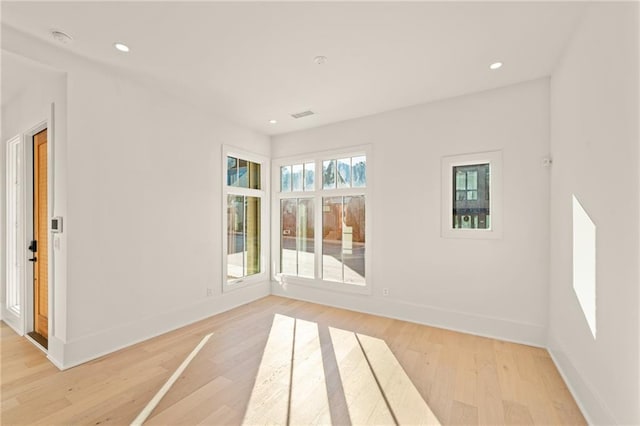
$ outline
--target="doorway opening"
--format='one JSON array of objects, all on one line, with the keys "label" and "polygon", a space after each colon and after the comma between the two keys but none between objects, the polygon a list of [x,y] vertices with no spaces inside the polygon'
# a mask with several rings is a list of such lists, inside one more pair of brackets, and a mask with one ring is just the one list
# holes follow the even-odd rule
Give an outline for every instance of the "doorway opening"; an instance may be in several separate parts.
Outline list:
[{"label": "doorway opening", "polygon": [[48,211],[48,185],[47,130],[46,128],[32,136],[33,155],[32,160],[32,168],[33,178],[32,182],[33,206],[33,237],[28,248],[32,257],[28,259],[33,265],[33,329],[27,334],[37,343],[46,349],[48,348],[48,263],[49,232],[48,225],[49,218]]}]

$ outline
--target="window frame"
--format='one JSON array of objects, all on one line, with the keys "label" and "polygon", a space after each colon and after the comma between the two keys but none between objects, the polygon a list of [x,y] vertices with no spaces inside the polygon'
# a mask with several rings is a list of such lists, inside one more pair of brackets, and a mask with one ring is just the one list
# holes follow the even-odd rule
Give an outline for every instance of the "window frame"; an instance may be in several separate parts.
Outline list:
[{"label": "window frame", "polygon": [[[503,183],[502,168],[502,150],[484,152],[449,156],[442,157],[441,162],[441,237],[446,238],[483,239],[502,239],[502,187]],[[491,225],[490,229],[468,228],[453,228],[453,198],[456,191],[453,182],[453,167],[475,165],[478,164],[489,164],[490,170],[489,195],[489,202],[491,218]]]},{"label": "window frame", "polygon": [[[272,279],[284,287],[291,284],[339,292],[371,295],[373,286],[372,259],[373,199],[372,195],[373,157],[371,144],[340,149],[317,152],[273,159],[271,177],[274,190],[272,196],[272,220],[271,224],[272,234],[271,244],[272,274]],[[331,281],[322,279],[322,244],[323,198],[363,195],[365,200],[365,284],[359,284]],[[281,232],[280,204],[282,199],[306,199],[314,199],[314,278],[308,278],[281,274],[280,256]],[[322,164],[324,160],[366,156],[366,187],[359,187],[322,189]],[[282,192],[280,186],[280,166],[311,163],[315,163],[315,179],[313,192],[309,190]]]},{"label": "window frame", "polygon": [[[222,201],[221,205],[222,237],[222,263],[221,267],[222,279],[222,293],[236,290],[268,280],[270,275],[268,252],[269,248],[270,223],[269,214],[270,162],[268,157],[227,145],[222,145],[222,168]],[[229,195],[236,195],[252,197],[258,197],[260,201],[260,261],[261,269],[259,273],[230,280],[227,275],[228,253],[228,240],[227,231],[228,221],[227,212]],[[227,185],[227,160],[229,156],[260,164],[260,189],[254,189]]]},{"label": "window frame", "polygon": [[13,315],[19,319],[23,318],[25,310],[25,290],[27,279],[26,250],[27,230],[25,225],[27,221],[26,189],[27,181],[26,177],[27,167],[26,138],[18,135],[7,141],[5,146],[6,184],[5,196],[6,200],[6,231],[5,246],[6,250],[5,293],[5,312]]}]

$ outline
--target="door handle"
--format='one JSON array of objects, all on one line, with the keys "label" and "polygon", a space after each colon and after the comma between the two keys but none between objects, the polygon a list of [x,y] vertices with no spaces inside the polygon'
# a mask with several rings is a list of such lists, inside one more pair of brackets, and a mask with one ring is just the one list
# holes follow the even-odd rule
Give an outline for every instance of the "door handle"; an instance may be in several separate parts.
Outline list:
[{"label": "door handle", "polygon": [[33,258],[28,259],[28,261],[32,262],[36,262],[37,261],[37,257],[33,257]]}]

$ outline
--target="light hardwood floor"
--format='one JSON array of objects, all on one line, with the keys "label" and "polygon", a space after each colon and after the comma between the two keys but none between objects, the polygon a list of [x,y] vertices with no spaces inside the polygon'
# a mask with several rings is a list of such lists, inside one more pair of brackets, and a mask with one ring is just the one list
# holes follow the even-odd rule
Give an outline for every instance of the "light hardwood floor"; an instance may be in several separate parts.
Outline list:
[{"label": "light hardwood floor", "polygon": [[212,337],[152,413],[146,424],[337,424],[416,424],[421,423],[498,425],[503,424],[532,424],[549,425],[586,423],[546,350],[294,300],[271,296],[65,371],[60,372],[46,360],[44,354],[3,324],[1,330],[1,424],[129,424],[204,336],[213,331]]}]

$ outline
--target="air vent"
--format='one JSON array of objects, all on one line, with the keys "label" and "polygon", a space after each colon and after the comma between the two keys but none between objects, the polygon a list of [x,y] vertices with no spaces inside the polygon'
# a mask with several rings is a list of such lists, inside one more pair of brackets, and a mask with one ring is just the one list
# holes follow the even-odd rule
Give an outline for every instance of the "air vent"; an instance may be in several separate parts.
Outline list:
[{"label": "air vent", "polygon": [[292,117],[296,119],[312,115],[314,115],[314,112],[309,110],[301,112],[292,114],[291,115]]}]

